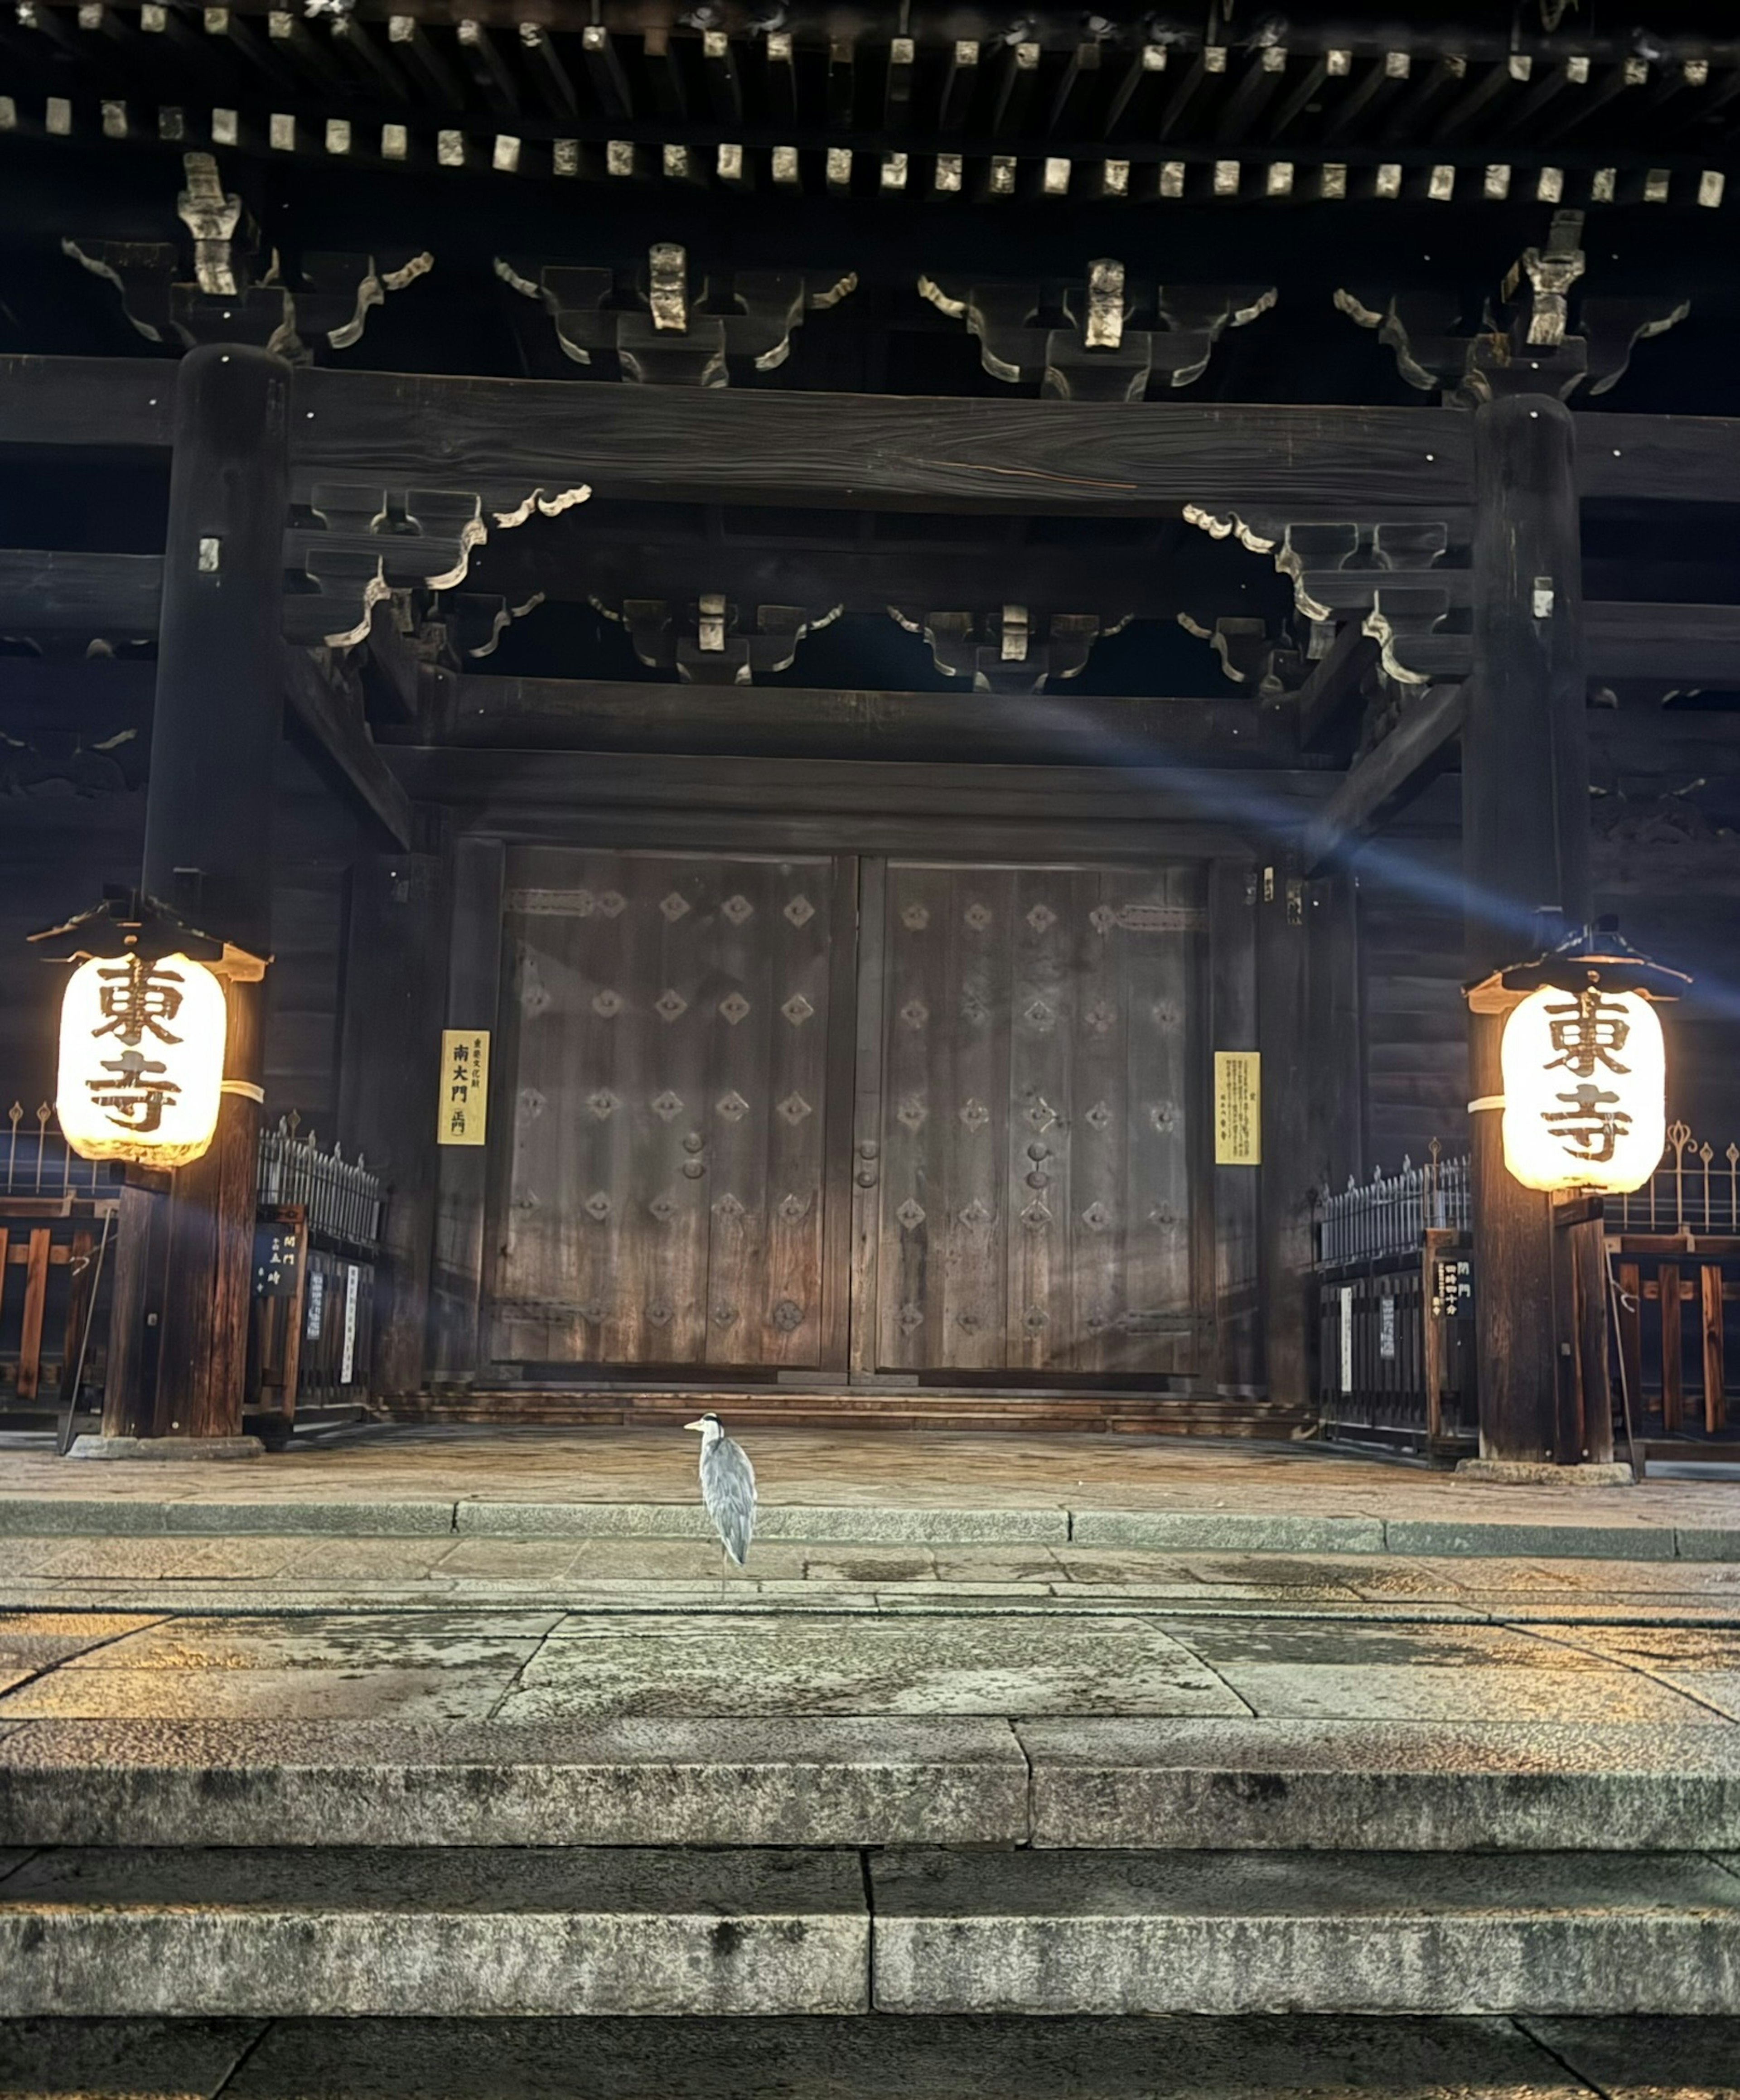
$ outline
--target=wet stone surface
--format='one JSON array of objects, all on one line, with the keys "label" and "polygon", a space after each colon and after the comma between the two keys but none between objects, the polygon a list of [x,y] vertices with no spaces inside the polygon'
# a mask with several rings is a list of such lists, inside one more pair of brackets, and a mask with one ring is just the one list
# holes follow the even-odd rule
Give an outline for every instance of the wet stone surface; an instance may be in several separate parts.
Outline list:
[{"label": "wet stone surface", "polygon": [[675,1621],[565,1623],[529,1665],[501,1713],[507,1719],[566,1714],[996,1714],[1115,1711],[1159,1714],[1243,1712],[1239,1698],[1165,1632],[1136,1620],[1020,1620],[984,1614],[965,1621],[939,1617],[911,1625],[882,1617],[722,1620],[699,1632]]}]

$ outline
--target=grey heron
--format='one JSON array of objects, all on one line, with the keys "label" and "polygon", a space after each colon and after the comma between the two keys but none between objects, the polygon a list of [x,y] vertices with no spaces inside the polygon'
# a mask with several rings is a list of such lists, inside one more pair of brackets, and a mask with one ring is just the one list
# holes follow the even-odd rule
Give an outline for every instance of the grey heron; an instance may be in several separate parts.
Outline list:
[{"label": "grey heron", "polygon": [[740,1567],[744,1564],[754,1526],[756,1503],[755,1477],[753,1465],[740,1445],[726,1436],[717,1414],[709,1412],[684,1427],[702,1436],[699,1467],[702,1500],[730,1559]]}]

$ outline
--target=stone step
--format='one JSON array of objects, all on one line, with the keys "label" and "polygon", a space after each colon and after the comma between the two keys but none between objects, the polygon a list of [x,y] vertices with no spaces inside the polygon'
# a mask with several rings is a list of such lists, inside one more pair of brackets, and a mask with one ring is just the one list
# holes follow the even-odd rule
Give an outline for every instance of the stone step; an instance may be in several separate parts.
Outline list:
[{"label": "stone step", "polygon": [[891,1852],[872,1860],[875,2006],[887,2014],[1619,2014],[1718,2015],[1740,2006],[1740,1859],[1699,1855],[1040,1852],[1004,1855]]},{"label": "stone step", "polygon": [[883,2014],[1146,2015],[1172,2013],[1716,2016],[1740,2005],[1740,1860],[1696,1854],[1457,1855],[1394,1854],[708,1851],[190,1849],[45,1851],[0,1859],[0,2018],[152,2016],[174,2018],[662,2016]]},{"label": "stone step", "polygon": [[876,2018],[716,2020],[284,2021],[80,2021],[0,2022],[0,2100],[76,2100],[124,2093],[162,2100],[740,2100],[746,2093],[789,2093],[802,2100],[1467,2100],[1471,2093],[1525,2100],[1588,2100],[1592,2090],[1617,2100],[1720,2100],[1733,2093],[1740,2021],[1250,2018],[1174,2018],[1152,2019]]},{"label": "stone step", "polygon": [[1740,1851],[1740,1730],[1720,1725],[1379,1723],[1234,1718],[1027,1720],[947,1717],[793,1720],[660,1718],[438,1724],[329,1721],[38,1720],[0,1725],[0,1846],[775,1846],[840,1848],[930,1845],[1141,1850]]},{"label": "stone step", "polygon": [[870,1929],[860,1856],[850,1852],[642,1850],[243,1848],[46,1851],[0,1860],[0,2016],[255,2017],[293,2016],[807,2015],[862,2013],[868,2009]]}]

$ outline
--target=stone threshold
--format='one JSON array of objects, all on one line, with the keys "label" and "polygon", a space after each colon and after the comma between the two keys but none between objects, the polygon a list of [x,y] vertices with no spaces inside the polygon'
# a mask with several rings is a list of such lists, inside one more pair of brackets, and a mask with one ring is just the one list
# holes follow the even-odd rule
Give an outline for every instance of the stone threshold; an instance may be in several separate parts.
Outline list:
[{"label": "stone threshold", "polygon": [[[1477,1556],[1707,1561],[1740,1560],[1740,1525],[1451,1519],[1309,1515],[1270,1511],[841,1506],[764,1502],[757,1515],[758,1542],[923,1546],[1063,1545],[1170,1552],[1389,1555],[1401,1557]],[[312,1497],[176,1498],[152,1494],[143,1480],[137,1492],[123,1496],[0,1495],[0,1536],[360,1536],[417,1538],[709,1539],[713,1534],[704,1510],[689,1502],[461,1499],[316,1499]]]}]

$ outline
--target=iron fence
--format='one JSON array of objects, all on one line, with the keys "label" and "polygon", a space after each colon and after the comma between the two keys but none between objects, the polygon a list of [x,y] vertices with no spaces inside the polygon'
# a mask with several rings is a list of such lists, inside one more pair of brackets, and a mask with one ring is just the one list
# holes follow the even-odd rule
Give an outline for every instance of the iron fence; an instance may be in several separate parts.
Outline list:
[{"label": "iron fence", "polygon": [[1464,1157],[1442,1158],[1437,1140],[1433,1140],[1427,1163],[1417,1167],[1405,1156],[1400,1171],[1388,1176],[1377,1168],[1368,1182],[1359,1185],[1350,1176],[1346,1189],[1320,1201],[1316,1220],[1316,1259],[1319,1266],[1333,1267],[1419,1252],[1425,1231],[1468,1232],[1471,1228],[1468,1160]]},{"label": "iron fence", "polygon": [[31,1116],[15,1099],[7,1113],[8,1130],[0,1140],[0,1198],[28,1200],[98,1199],[113,1193],[121,1185],[122,1170],[117,1162],[85,1161],[68,1146],[49,1103],[41,1103]]},{"label": "iron fence", "polygon": [[260,1207],[298,1206],[305,1211],[310,1237],[371,1257],[378,1249],[383,1193],[381,1179],[368,1168],[364,1158],[345,1159],[338,1145],[323,1152],[312,1130],[305,1138],[299,1134],[299,1117],[294,1114],[260,1132],[258,1202]]},{"label": "iron fence", "polygon": [[1686,1123],[1678,1120],[1669,1127],[1662,1160],[1647,1185],[1631,1194],[1607,1199],[1605,1224],[1609,1233],[1732,1235],[1740,1233],[1740,1145],[1731,1141],[1720,1155],[1708,1141],[1698,1141]]}]

